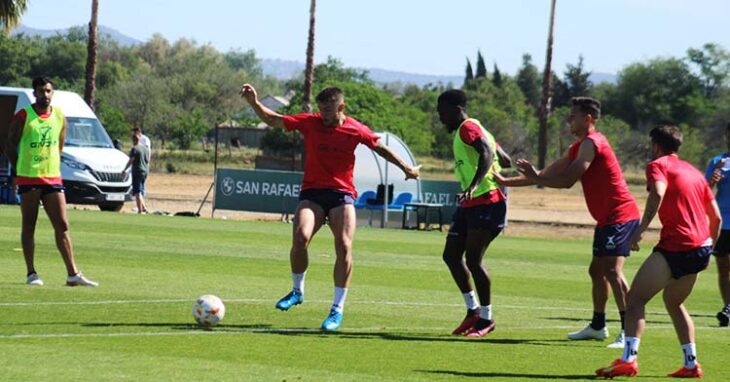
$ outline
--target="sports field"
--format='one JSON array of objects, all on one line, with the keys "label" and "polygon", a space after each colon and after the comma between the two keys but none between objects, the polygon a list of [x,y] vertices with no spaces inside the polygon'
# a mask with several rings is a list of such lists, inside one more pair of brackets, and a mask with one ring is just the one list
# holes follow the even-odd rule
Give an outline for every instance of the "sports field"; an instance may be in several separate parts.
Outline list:
[{"label": "sports field", "polygon": [[[486,257],[493,277],[493,303],[497,330],[484,339],[466,339],[449,335],[465,314],[462,299],[440,257],[445,233],[359,228],[355,243],[355,270],[341,332],[324,334],[317,330],[331,305],[333,252],[331,235],[325,227],[310,247],[310,263],[304,304],[284,313],[274,310],[274,302],[290,289],[288,254],[291,226],[276,222],[250,222],[76,211],[69,212],[77,259],[82,271],[102,284],[97,288],[65,288],[65,273],[47,217],[40,215],[36,243],[37,270],[46,283],[44,287],[27,287],[19,237],[20,216],[17,207],[0,206],[0,381],[338,381],[475,380],[482,378],[498,381],[572,380],[592,379],[593,371],[620,356],[620,351],[605,348],[606,342],[568,342],[565,333],[583,327],[590,317],[589,242],[510,237],[509,231],[494,242]],[[718,328],[714,315],[720,306],[714,264],[701,277],[687,305],[697,324],[698,356],[709,382],[730,380],[730,330]],[[669,317],[664,313],[660,296],[649,305],[647,332],[641,341],[639,379],[656,380],[681,366],[681,353]],[[210,293],[222,297],[228,309],[223,323],[212,331],[201,330],[193,323],[191,308],[196,296]],[[631,279],[652,243],[645,243],[642,252],[628,259],[626,273]],[[611,300],[609,310],[611,336],[617,335],[618,315]]]}]

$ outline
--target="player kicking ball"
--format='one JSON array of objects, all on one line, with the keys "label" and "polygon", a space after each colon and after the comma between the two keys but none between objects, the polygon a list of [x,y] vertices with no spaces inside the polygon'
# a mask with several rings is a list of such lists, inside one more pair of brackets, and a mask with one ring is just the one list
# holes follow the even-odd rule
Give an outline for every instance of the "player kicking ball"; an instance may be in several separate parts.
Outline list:
[{"label": "player kicking ball", "polygon": [[662,225],[659,242],[637,272],[628,294],[627,300],[625,345],[622,356],[610,365],[595,371],[597,377],[612,378],[618,376],[636,376],[639,370],[637,359],[640,341],[645,325],[645,306],[657,293],[663,290],[663,299],[680,342],[684,360],[683,366],[667,376],[679,378],[702,378],[703,372],[697,360],[694,324],[683,303],[690,294],[700,272],[709,264],[713,243],[719,236],[721,224],[721,215],[713,194],[703,175],[690,164],[678,158],[677,152],[682,142],[682,135],[676,126],[661,126],[653,129],[650,133],[653,160],[647,166],[646,172],[649,195],[639,228],[631,238],[632,250],[637,251],[643,233],[658,212]]}]

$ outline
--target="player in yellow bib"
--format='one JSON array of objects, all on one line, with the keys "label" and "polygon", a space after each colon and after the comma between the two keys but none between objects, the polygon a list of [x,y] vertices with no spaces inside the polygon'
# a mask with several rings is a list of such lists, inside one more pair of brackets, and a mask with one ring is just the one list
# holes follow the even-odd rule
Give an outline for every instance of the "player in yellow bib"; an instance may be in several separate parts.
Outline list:
[{"label": "player in yellow bib", "polygon": [[34,236],[40,202],[41,201],[54,229],[56,245],[63,258],[68,274],[66,286],[97,286],[97,283],[86,278],[78,269],[75,263],[67,216],[63,183],[60,168],[60,158],[66,134],[67,122],[61,110],[51,105],[54,89],[53,84],[48,78],[40,77],[33,80],[33,92],[36,102],[18,112],[11,123],[6,150],[15,174],[15,180],[21,200],[22,227],[21,238],[27,270],[27,285],[40,286],[44,284],[35,269],[34,262],[35,247]]},{"label": "player in yellow bib", "polygon": [[[482,126],[478,120],[469,118],[465,111],[467,102],[466,94],[460,90],[452,89],[439,95],[437,107],[440,120],[448,131],[454,134],[453,150],[455,161],[455,174],[463,191],[457,197],[458,208],[454,214],[443,253],[443,258],[463,296],[467,309],[466,317],[452,334],[470,337],[483,337],[495,329],[495,323],[492,317],[491,294],[491,278],[482,260],[491,241],[498,236],[504,227],[506,212],[506,198],[495,178],[501,168],[500,163],[509,163],[509,158],[500,150],[493,136]],[[470,279],[473,279],[479,301],[477,301]]]}]

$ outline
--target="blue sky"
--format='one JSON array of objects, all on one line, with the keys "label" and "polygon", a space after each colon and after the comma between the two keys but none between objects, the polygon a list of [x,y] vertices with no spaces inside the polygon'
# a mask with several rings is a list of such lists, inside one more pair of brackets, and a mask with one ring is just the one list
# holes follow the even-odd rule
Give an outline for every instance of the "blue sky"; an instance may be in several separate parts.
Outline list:
[{"label": "blue sky", "polygon": [[[459,75],[463,73],[467,56],[475,61],[477,49],[482,51],[490,70],[495,61],[502,71],[514,74],[520,65],[523,52],[531,54],[535,64],[541,67],[544,63],[550,0],[318,0],[315,60],[320,63],[329,55],[339,58],[348,66],[385,69],[428,74]],[[595,72],[615,73],[628,64],[660,56],[684,56],[687,48],[714,41],[730,51],[730,0],[557,0],[554,54],[554,68],[561,73],[567,63],[576,63],[580,54],[584,55],[586,68]],[[304,61],[308,23],[309,0],[211,0],[204,2],[188,0],[100,0],[99,22],[144,42],[154,33],[160,33],[171,41],[184,37],[211,44],[221,51],[238,48],[245,50],[254,49],[258,57]],[[85,0],[56,0],[31,0],[22,22],[32,28],[53,29],[88,23],[91,0]],[[201,10],[201,3],[210,7]]]}]

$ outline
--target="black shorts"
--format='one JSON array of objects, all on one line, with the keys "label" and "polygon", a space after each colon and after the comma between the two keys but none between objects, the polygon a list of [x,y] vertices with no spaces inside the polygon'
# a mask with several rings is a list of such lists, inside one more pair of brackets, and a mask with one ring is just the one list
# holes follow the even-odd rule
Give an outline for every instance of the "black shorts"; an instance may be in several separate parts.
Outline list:
[{"label": "black shorts", "polygon": [[352,194],[347,192],[329,189],[308,189],[300,192],[299,196],[299,200],[302,201],[306,200],[317,204],[323,209],[326,217],[331,209],[344,205],[350,204],[350,205],[354,204],[355,200]]},{"label": "black shorts", "polygon": [[142,194],[142,196],[146,196],[146,183],[147,173],[136,173],[132,172],[132,195]]},{"label": "black shorts", "polygon": [[448,237],[459,237],[466,238],[467,232],[471,230],[487,230],[493,233],[495,237],[504,229],[506,213],[506,201],[470,207],[458,207],[453,216],[451,225],[448,232]]},{"label": "black shorts", "polygon": [[706,269],[709,263],[712,251],[712,246],[703,246],[688,251],[676,252],[668,251],[655,247],[653,251],[661,253],[667,262],[670,268],[673,279],[678,279],[686,275],[695,274],[700,272]]},{"label": "black shorts", "polygon": [[42,197],[52,193],[56,193],[59,192],[63,193],[66,188],[62,185],[19,185],[18,188],[18,195],[21,195],[27,192],[35,190],[40,190]]},{"label": "black shorts", "polygon": [[728,256],[730,253],[730,230],[724,230],[724,228],[721,232],[716,244],[715,244],[713,252],[714,256]]},{"label": "black shorts", "polygon": [[639,226],[640,221],[637,219],[623,223],[613,224],[594,228],[593,256],[601,257],[602,256],[621,256],[628,257],[630,254],[630,240],[633,234]]}]

